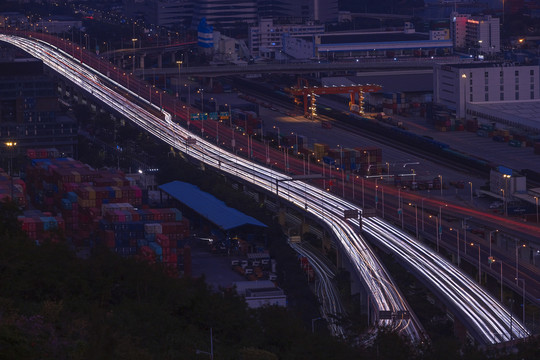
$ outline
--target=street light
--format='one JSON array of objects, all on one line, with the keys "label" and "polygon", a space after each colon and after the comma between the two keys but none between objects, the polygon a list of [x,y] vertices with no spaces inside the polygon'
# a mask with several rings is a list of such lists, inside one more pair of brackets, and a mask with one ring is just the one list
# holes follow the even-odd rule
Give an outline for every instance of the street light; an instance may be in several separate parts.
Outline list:
[{"label": "street light", "polygon": [[132,38],[133,48],[132,65],[132,70],[134,73],[135,69],[135,44],[138,39],[136,38]]},{"label": "street light", "polygon": [[280,128],[277,126],[273,126],[274,129],[277,129],[278,133],[278,148],[282,147],[281,146],[280,141]]},{"label": "street light", "polygon": [[536,204],[536,221],[538,224],[539,220],[539,216],[538,203],[538,196],[533,197],[535,198]]},{"label": "street light", "polygon": [[459,229],[456,229],[450,228],[450,231],[456,231],[457,237],[457,264],[459,268],[460,261],[459,244]]},{"label": "street light", "polygon": [[424,200],[426,199],[422,198],[421,200],[422,216],[421,214],[422,227],[422,231],[424,231]]},{"label": "street light", "polygon": [[9,141],[4,144],[8,147],[10,155],[9,172],[10,180],[11,184],[10,189],[11,197],[11,201],[14,201],[14,197],[13,172],[13,153],[14,149],[17,144],[17,143],[13,141]]},{"label": "street light", "polygon": [[[436,247],[438,253],[439,251],[439,231],[438,216],[434,216],[435,220],[436,224]],[[431,215],[429,215],[429,219],[430,218],[434,217]]]},{"label": "street light", "polygon": [[[503,272],[502,267],[503,269],[503,264],[502,260],[499,261],[500,267],[500,285],[501,283],[500,290],[500,302],[503,303]],[[492,262],[496,262],[495,258],[494,260],[493,258],[491,262],[490,263],[490,267]]]},{"label": "street light", "polygon": [[418,231],[418,211],[417,204],[413,203],[409,203],[409,206],[414,206],[415,208],[415,219],[416,235],[417,240],[419,236]]},{"label": "street light", "polygon": [[505,179],[504,200],[505,198],[505,213],[506,217],[508,214],[507,209],[508,205],[507,207],[508,200],[507,202],[508,194],[508,179],[511,178],[511,175],[507,174],[503,174],[503,178]]},{"label": "street light", "polygon": [[477,246],[478,248],[478,275],[479,273],[478,281],[481,286],[481,248],[480,244],[471,243],[470,244],[472,247]]},{"label": "street light", "polygon": [[179,60],[175,62],[178,66],[178,77],[176,96],[177,98],[179,95],[179,88],[181,77],[180,71],[181,69],[182,61]]},{"label": "street light", "polygon": [[471,205],[473,201],[473,186],[472,182],[469,182],[470,188],[470,195]]},{"label": "street light", "polygon": [[500,189],[500,192],[502,192],[504,207],[504,213],[505,217],[507,215],[507,211],[506,200],[505,191],[504,189]]},{"label": "street light", "polygon": [[196,354],[205,354],[209,355],[211,360],[215,359],[214,358],[213,347],[213,341],[212,328],[210,328],[210,352],[208,352],[196,349]]},{"label": "street light", "polygon": [[466,82],[467,76],[464,72],[461,76],[462,80],[463,79],[462,83],[463,83],[462,89],[463,87],[463,104],[464,110],[463,115],[463,119],[466,119]]},{"label": "street light", "polygon": [[303,174],[306,175],[306,157],[304,153],[298,152],[297,153],[298,155],[302,155],[303,159]]},{"label": "street light", "polygon": [[[498,229],[494,230],[489,232],[489,256],[491,259],[492,255],[492,234],[498,232]],[[491,261],[490,263],[490,269],[491,267]]]},{"label": "street light", "polygon": [[[519,259],[519,249],[522,248],[526,247],[526,244],[517,245],[517,239],[515,239],[516,245],[515,258],[516,256],[516,274],[515,278],[517,279],[519,277],[518,273]],[[517,285],[517,282],[516,283]]]},{"label": "street light", "polygon": [[517,283],[519,286],[519,281],[521,281],[523,282],[522,303],[522,320],[525,325],[525,280],[521,278],[516,278]]},{"label": "street light", "polygon": [[438,175],[438,176],[440,179],[440,195],[442,198],[443,192],[443,180],[442,175]]}]

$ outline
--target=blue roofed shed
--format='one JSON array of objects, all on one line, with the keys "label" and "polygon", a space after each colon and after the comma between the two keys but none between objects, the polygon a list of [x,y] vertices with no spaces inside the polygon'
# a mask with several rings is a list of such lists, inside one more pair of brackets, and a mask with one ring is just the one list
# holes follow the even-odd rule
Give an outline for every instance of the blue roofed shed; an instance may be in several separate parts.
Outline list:
[{"label": "blue roofed shed", "polygon": [[228,207],[225,203],[212,195],[201,190],[195,185],[179,181],[175,181],[158,186],[159,189],[191,209],[219,227],[224,230],[230,230],[245,225],[253,225],[263,227],[267,227],[266,225],[252,217],[245,214],[233,208]]}]

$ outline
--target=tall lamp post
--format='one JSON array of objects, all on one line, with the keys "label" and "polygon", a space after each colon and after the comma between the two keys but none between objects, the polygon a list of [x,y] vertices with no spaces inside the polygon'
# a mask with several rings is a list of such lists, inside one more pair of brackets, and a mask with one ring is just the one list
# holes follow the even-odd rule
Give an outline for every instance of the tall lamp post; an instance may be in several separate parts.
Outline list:
[{"label": "tall lamp post", "polygon": [[524,324],[525,322],[525,280],[521,278],[516,278],[516,280],[519,286],[519,281],[521,281],[523,282],[522,293],[522,320]]},{"label": "tall lamp post", "polygon": [[443,179],[442,175],[438,175],[438,176],[440,179],[440,195],[442,198],[443,192]]},{"label": "tall lamp post", "polygon": [[13,199],[14,194],[13,187],[14,189],[13,180],[13,153],[14,149],[17,144],[17,143],[13,141],[9,141],[4,144],[8,147],[10,155],[9,172],[11,185],[10,187],[11,201],[14,201],[14,197]]},{"label": "tall lamp post", "polygon": [[463,119],[466,119],[466,82],[467,76],[464,72],[461,76],[463,84],[463,109],[464,107],[463,114]]},{"label": "tall lamp post", "polygon": [[502,192],[504,207],[504,214],[506,217],[507,213],[506,198],[505,190],[504,189],[500,189],[501,194]]},{"label": "tall lamp post", "polygon": [[517,280],[519,276],[518,272],[519,262],[519,249],[522,248],[526,247],[526,244],[517,245],[517,238],[516,241],[516,248],[515,252],[516,264],[516,274],[515,279],[516,277],[516,283],[517,285]]},{"label": "tall lamp post", "polygon": [[135,72],[135,45],[138,40],[137,38],[132,38],[133,49],[132,62],[132,71]]},{"label": "tall lamp post", "polygon": [[456,229],[450,228],[450,231],[456,231],[457,237],[457,242],[456,240],[457,248],[457,264],[459,268],[460,261],[459,244],[459,229]]},{"label": "tall lamp post", "polygon": [[414,206],[415,208],[415,221],[416,235],[417,240],[419,235],[418,230],[418,211],[417,204],[413,203],[409,203],[409,206]]},{"label": "tall lamp post", "polygon": [[436,247],[438,253],[439,251],[439,231],[438,216],[435,216],[429,215],[429,219],[430,218],[434,217],[435,218],[436,226]]},{"label": "tall lamp post", "polygon": [[[503,264],[502,260],[498,261],[498,262],[500,265],[500,302],[503,303],[503,269]],[[496,262],[498,260],[493,259],[492,262]],[[491,266],[491,263],[490,264]]]},{"label": "tall lamp post", "polygon": [[176,63],[178,66],[178,78],[176,90],[176,96],[178,99],[179,95],[179,91],[181,80],[181,72],[180,74],[182,62],[181,60],[177,60]]},{"label": "tall lamp post", "polygon": [[536,206],[536,221],[538,224],[539,220],[539,216],[538,201],[538,196],[533,197],[535,198]]},{"label": "tall lamp post", "polygon": [[472,247],[477,246],[478,248],[478,282],[481,286],[481,248],[480,244],[470,243],[470,244]]},{"label": "tall lamp post", "polygon": [[473,186],[472,182],[469,182],[470,188],[470,195],[471,205],[473,201]]},{"label": "tall lamp post", "polygon": [[[498,232],[498,230],[494,230],[489,232],[489,256],[491,259],[492,255],[492,234]],[[491,267],[491,261],[490,263],[490,269]]]}]

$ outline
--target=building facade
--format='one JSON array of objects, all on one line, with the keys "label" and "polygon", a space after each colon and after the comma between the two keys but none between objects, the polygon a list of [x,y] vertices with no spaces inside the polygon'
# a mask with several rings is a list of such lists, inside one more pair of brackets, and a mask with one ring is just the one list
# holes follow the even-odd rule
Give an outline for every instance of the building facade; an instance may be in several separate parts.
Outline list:
[{"label": "building facade", "polygon": [[470,53],[479,54],[492,54],[500,52],[500,25],[499,18],[494,18],[489,15],[481,16],[472,16],[468,14],[459,14],[455,12],[451,14],[451,34],[454,46],[457,49],[466,50]]},{"label": "building facade", "polygon": [[220,31],[237,28],[239,25],[246,24],[251,25],[256,23],[258,19],[258,9],[256,0],[200,0],[195,3],[192,22],[192,27],[196,28],[202,18],[206,18],[207,23]]},{"label": "building facade", "polygon": [[258,25],[249,28],[249,33],[248,44],[252,56],[260,56],[261,52],[268,52],[275,51],[279,52],[283,47],[283,36],[287,35],[291,37],[318,34],[323,34],[325,30],[324,25],[311,23],[305,24],[274,24],[273,20],[269,18],[259,20]]},{"label": "building facade", "polygon": [[518,66],[507,63],[481,63],[457,64],[437,64],[434,69],[434,102],[456,110],[456,118],[464,118],[478,115],[481,110],[479,105],[486,104],[504,103],[509,106],[514,105],[526,106],[532,102],[537,104],[540,98],[539,87],[539,66]]},{"label": "building facade", "polygon": [[14,59],[0,58],[0,138],[2,143],[12,141],[17,143],[16,150],[20,154],[31,148],[55,148],[66,155],[72,156],[77,142],[77,126],[76,121],[66,116],[59,116],[59,103],[56,93],[56,84],[47,76],[43,72],[43,62],[32,58],[20,58]]}]

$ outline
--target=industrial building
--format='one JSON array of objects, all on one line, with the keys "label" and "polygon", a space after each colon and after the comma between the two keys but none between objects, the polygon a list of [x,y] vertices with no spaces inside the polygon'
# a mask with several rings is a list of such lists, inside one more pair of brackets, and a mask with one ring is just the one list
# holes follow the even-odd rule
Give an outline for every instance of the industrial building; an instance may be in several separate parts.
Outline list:
[{"label": "industrial building", "polygon": [[9,142],[16,142],[15,153],[25,153],[28,148],[47,148],[54,147],[64,154],[73,155],[77,142],[77,124],[75,120],[59,114],[60,109],[56,91],[56,83],[44,74],[44,66],[41,61],[33,58],[19,57],[15,58],[15,53],[7,50],[0,55],[0,140],[3,144]]},{"label": "industrial building", "polygon": [[435,31],[428,33],[416,33],[412,24],[407,22],[403,28],[389,31],[370,31],[336,32],[317,34],[310,36],[284,36],[283,41],[283,51],[290,57],[294,59],[309,59],[314,58],[326,61],[332,61],[345,58],[352,59],[362,57],[388,57],[397,59],[402,56],[427,56],[440,55],[452,53],[453,47],[448,32],[440,31]]},{"label": "industrial building", "polygon": [[537,116],[540,110],[539,74],[540,70],[538,65],[530,66],[522,66],[510,63],[499,62],[495,63],[480,62],[478,63],[438,64],[434,68],[434,92],[433,96],[435,104],[442,105],[456,112],[456,118],[477,118],[479,123],[495,123],[502,127],[520,128],[527,131],[540,132],[540,122]]}]

